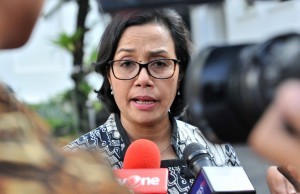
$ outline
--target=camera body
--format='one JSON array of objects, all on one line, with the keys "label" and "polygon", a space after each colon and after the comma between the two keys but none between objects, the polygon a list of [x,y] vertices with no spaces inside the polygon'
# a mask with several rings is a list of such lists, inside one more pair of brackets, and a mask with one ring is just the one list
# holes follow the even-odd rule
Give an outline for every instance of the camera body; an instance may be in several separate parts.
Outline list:
[{"label": "camera body", "polygon": [[195,57],[191,63],[187,73],[186,90],[187,101],[189,105],[187,112],[190,122],[200,128],[209,141],[216,143],[228,142],[235,143],[242,143],[246,142],[249,134],[257,121],[265,109],[272,100],[278,86],[282,81],[292,78],[300,79],[300,35],[296,33],[291,33],[277,36],[259,44],[251,44],[210,47],[203,50]]}]

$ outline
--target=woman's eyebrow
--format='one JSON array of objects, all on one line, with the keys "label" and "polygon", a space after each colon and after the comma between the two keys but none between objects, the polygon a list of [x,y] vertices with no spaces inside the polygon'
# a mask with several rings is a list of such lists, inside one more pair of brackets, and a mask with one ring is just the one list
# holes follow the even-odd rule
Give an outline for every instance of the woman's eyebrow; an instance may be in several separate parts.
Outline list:
[{"label": "woman's eyebrow", "polygon": [[116,53],[117,54],[121,52],[127,52],[131,53],[135,51],[135,49],[131,48],[121,48],[117,50]]},{"label": "woman's eyebrow", "polygon": [[[164,49],[158,49],[160,50],[155,50],[149,51],[148,55],[151,57],[154,56],[156,56],[163,53],[167,54],[168,52]],[[123,52],[130,53],[132,53],[136,51],[136,49],[132,48],[119,48],[116,52],[116,54]]]},{"label": "woman's eyebrow", "polygon": [[149,54],[151,56],[155,56],[159,54],[166,53],[167,55],[168,52],[164,49],[160,49],[158,50],[150,51]]}]

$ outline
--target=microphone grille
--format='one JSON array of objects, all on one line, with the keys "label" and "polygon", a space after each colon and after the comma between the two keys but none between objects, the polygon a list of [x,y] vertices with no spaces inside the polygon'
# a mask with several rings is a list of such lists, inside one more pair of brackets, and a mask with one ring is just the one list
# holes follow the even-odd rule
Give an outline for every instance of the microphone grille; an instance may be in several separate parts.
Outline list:
[{"label": "microphone grille", "polygon": [[183,156],[185,161],[187,161],[191,159],[191,156],[195,155],[194,154],[199,152],[200,151],[204,152],[202,153],[207,153],[206,150],[206,149],[203,145],[199,143],[193,142],[194,143],[189,143],[191,144],[187,145],[183,152]]},{"label": "microphone grille", "polygon": [[160,168],[160,161],[161,161],[159,148],[158,147],[155,143],[149,140],[145,139],[140,139],[131,143],[126,152],[124,159],[123,165],[123,169],[139,169],[146,168]]},{"label": "microphone grille", "polygon": [[193,143],[189,143],[191,144],[187,145],[183,151],[183,156],[186,161],[188,157],[192,154],[200,150],[206,150],[204,146],[199,143],[195,143],[195,142]]}]

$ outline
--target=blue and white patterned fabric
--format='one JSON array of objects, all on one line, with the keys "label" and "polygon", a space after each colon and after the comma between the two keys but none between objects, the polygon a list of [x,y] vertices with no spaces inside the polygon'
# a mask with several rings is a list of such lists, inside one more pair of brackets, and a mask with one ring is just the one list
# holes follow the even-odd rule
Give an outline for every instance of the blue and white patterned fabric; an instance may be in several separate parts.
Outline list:
[{"label": "blue and white patterned fabric", "polygon": [[[212,159],[212,162],[217,166],[240,166],[240,163],[233,148],[228,144],[216,145],[207,141],[199,129],[196,127],[174,118],[170,114],[170,119],[172,123],[172,137],[171,141],[172,147],[179,159],[173,160],[165,160],[161,161],[161,167],[167,167],[169,171],[168,184],[168,193],[176,194],[187,193],[195,180],[188,175],[185,163],[183,157],[183,151],[187,145],[193,142],[197,142],[201,144],[206,148]],[[67,145],[63,149],[67,151],[75,151],[81,149],[97,150],[100,154],[105,154],[111,166],[115,169],[121,169],[122,167],[124,155],[130,143],[129,139],[120,121],[120,116],[117,114],[111,114],[108,119],[104,124],[80,137]]]}]

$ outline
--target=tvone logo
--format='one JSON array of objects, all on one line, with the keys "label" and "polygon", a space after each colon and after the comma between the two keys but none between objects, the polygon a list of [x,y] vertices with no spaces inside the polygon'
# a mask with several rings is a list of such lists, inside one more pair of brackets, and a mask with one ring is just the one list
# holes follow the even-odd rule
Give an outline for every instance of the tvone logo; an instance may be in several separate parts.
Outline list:
[{"label": "tvone logo", "polygon": [[130,177],[126,178],[120,180],[121,184],[125,184],[126,186],[130,188],[134,188],[140,186],[152,186],[159,185],[160,179],[157,177],[142,177],[138,175],[131,175]]}]

